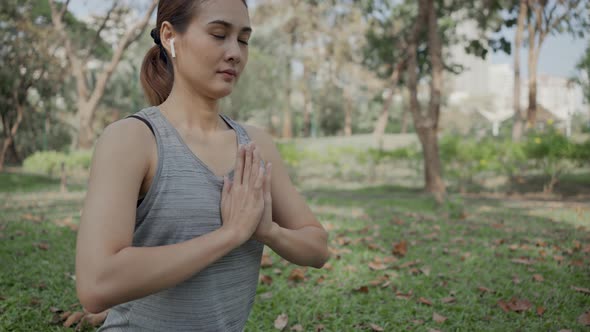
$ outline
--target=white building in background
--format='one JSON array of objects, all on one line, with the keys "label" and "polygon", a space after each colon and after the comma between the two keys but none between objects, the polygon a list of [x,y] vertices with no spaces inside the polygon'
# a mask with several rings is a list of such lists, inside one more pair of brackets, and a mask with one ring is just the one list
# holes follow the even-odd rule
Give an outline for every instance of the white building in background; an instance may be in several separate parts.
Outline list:
[{"label": "white building in background", "polygon": [[[512,64],[492,64],[489,55],[486,60],[466,53],[462,46],[452,46],[450,50],[453,63],[464,65],[464,69],[461,74],[447,76],[451,83],[449,103],[457,108],[466,107],[464,101],[468,99],[490,100],[491,104],[482,103],[478,106],[468,106],[472,109],[462,109],[463,112],[477,112],[483,116],[491,122],[493,134],[498,134],[501,123],[513,117],[513,98],[514,74]],[[538,105],[553,115],[565,129],[568,136],[571,131],[571,119],[574,114],[588,112],[588,105],[584,104],[583,92],[580,86],[575,84],[570,84],[567,78],[552,76],[539,73],[537,77],[537,101]],[[521,72],[521,92],[520,100],[521,110],[525,110],[528,106],[528,77]],[[475,27],[470,23],[463,26],[468,36],[470,31],[476,31]],[[527,67],[527,63],[521,63],[521,68]],[[526,48],[521,51],[526,53]]]}]

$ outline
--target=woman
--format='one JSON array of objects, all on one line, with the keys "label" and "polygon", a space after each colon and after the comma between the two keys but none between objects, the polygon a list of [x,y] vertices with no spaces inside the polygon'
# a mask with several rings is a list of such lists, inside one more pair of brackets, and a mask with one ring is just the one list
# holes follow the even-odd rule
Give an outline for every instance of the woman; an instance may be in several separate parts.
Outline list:
[{"label": "woman", "polygon": [[230,94],[248,60],[248,42],[251,32],[246,3],[241,0],[161,0],[158,7],[157,26],[152,32],[155,44],[144,59],[141,75],[142,86],[152,106],[107,127],[96,144],[86,198],[77,241],[76,273],[77,293],[84,308],[93,314],[111,308],[100,331],[243,331],[254,300],[263,245],[267,246],[292,263],[320,268],[327,259],[327,234],[293,186],[271,137],[260,129],[239,124],[219,113],[219,99]]}]

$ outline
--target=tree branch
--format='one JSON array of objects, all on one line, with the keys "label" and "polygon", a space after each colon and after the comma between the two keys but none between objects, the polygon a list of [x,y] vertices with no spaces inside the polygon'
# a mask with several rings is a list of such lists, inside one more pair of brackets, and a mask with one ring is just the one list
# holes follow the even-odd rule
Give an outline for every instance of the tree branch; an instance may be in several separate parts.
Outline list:
[{"label": "tree branch", "polygon": [[119,42],[117,48],[105,70],[98,76],[96,85],[89,100],[90,105],[95,106],[98,102],[104,93],[105,88],[108,81],[122,57],[124,52],[128,47],[132,41],[139,37],[144,31],[150,18],[158,3],[158,0],[153,0],[142,19],[129,29],[127,30]]},{"label": "tree branch", "polygon": [[100,35],[106,26],[107,23],[110,18],[111,15],[117,7],[119,3],[118,1],[113,1],[113,5],[110,7],[105,16],[101,24],[97,30],[95,35],[87,50],[87,53],[84,58],[83,62],[86,62],[94,50],[96,46],[96,45],[100,39]]},{"label": "tree branch", "polygon": [[66,0],[66,1],[61,9],[60,14],[59,12],[60,18],[60,19],[64,19],[63,18],[67,10],[67,8],[69,4],[70,0]]}]

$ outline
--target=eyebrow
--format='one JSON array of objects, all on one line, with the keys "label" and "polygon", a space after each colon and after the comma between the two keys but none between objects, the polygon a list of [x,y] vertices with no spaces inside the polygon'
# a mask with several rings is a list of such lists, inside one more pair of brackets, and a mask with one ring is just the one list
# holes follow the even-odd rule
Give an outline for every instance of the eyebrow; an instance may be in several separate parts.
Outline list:
[{"label": "eyebrow", "polygon": [[[210,22],[206,25],[218,24],[222,25],[228,28],[232,28],[233,26],[233,24],[223,20],[215,20]],[[240,32],[249,32],[251,33],[253,31],[251,27],[246,26],[241,29]]]}]

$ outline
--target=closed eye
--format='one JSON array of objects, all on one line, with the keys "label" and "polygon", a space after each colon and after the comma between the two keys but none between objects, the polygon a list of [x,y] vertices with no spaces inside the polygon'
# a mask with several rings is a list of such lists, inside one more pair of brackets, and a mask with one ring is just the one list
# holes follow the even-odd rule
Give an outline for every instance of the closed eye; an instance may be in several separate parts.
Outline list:
[{"label": "closed eye", "polygon": [[[212,34],[213,37],[220,40],[226,39],[224,38],[227,36],[223,35],[218,35]],[[245,45],[248,45],[248,41],[239,40],[238,38],[238,40],[239,42]]]}]

